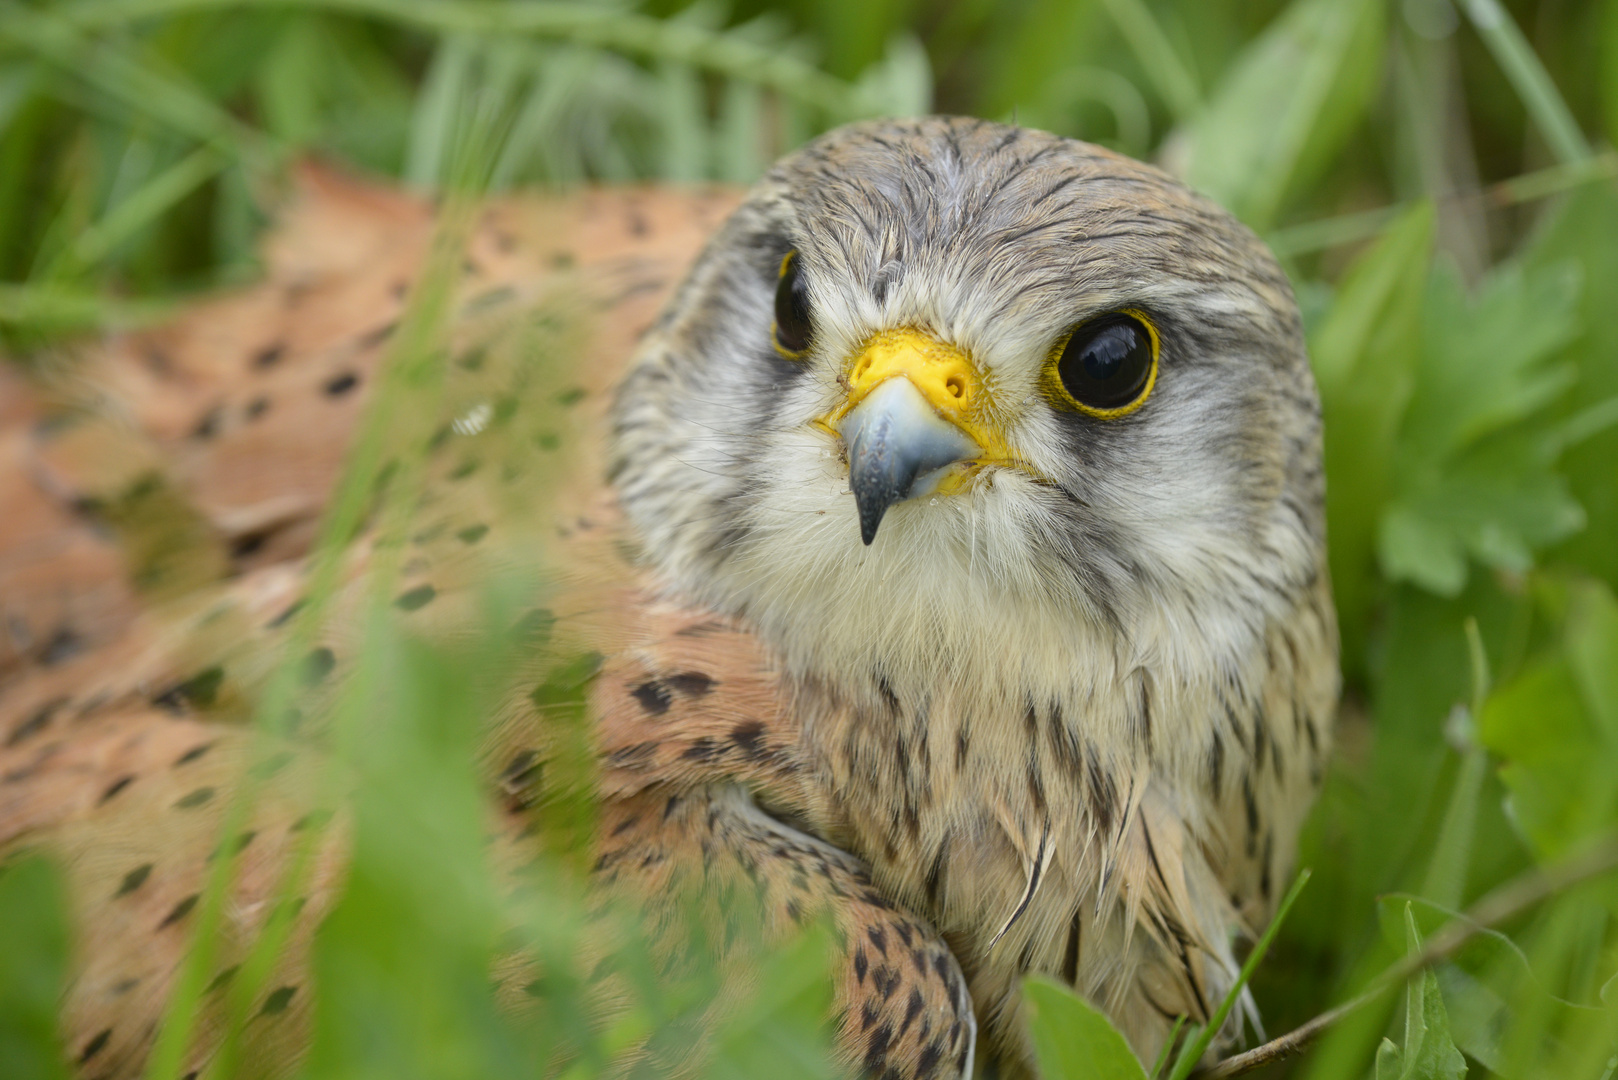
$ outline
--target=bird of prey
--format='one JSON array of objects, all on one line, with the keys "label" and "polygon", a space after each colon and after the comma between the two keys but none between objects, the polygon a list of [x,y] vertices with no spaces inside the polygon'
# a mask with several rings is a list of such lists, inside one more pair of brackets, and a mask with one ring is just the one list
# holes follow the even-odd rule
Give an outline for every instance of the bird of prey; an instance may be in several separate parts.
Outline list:
[{"label": "bird of prey", "polygon": [[[509,517],[476,483],[522,488],[529,457],[479,465],[460,455],[503,410],[475,407],[434,439],[431,490],[395,605],[410,619],[448,610],[492,562],[466,553],[583,543],[582,600],[553,602],[545,619],[588,623],[609,648],[589,691],[602,803],[595,882],[666,924],[679,880],[748,879],[779,927],[822,913],[839,929],[839,1045],[850,1068],[879,1077],[1017,1076],[1035,1071],[1020,1002],[1023,975],[1048,973],[1099,1005],[1149,1062],[1182,1016],[1204,1023],[1235,980],[1241,944],[1263,926],[1290,872],[1299,823],[1321,778],[1338,690],[1336,630],[1326,569],[1320,415],[1296,305],[1284,274],[1257,238],[1216,205],[1156,169],[1083,142],[981,120],[939,117],[855,124],[824,135],[777,164],[725,218],[630,354],[631,320],[608,308],[610,354],[580,368],[605,439],[605,488],[585,464],[543,527]],[[209,604],[155,625],[98,570],[118,625],[60,632],[10,658],[0,838],[55,837],[93,888],[91,945],[66,1007],[71,1050],[110,1077],[138,1070],[179,946],[152,960],[151,934],[175,936],[190,912],[202,859],[174,859],[173,818],[204,813],[250,757],[241,734],[210,718],[284,653],[304,579],[305,523],[330,483],[271,468],[249,498],[218,495],[267,450],[296,447],[309,425],[251,380],[288,376],[282,390],[337,402],[367,388],[384,332],[336,333],[299,307],[313,269],[269,306],[303,343],[242,334],[193,363],[126,351],[107,367],[141,429],[177,502],[198,505],[196,532],[226,538]],[[655,298],[682,250],[632,197],[617,231],[581,212],[526,233],[494,209],[478,227],[461,321],[525,304],[527,237],[595,237],[603,252],[581,256],[620,305]],[[547,736],[524,692],[489,726],[489,786],[515,844]],[[85,452],[61,423],[30,437],[34,500],[86,503]],[[244,896],[263,898],[287,854],[267,840],[307,821],[304,798],[286,780],[242,850]],[[293,950],[340,887],[341,842],[323,847]],[[375,304],[399,292],[383,259],[345,266]],[[347,665],[342,641],[324,638],[299,661],[335,684]],[[264,1009],[297,1018],[297,958]],[[720,210],[711,199],[671,228],[687,244]],[[29,580],[71,575],[60,543]],[[485,348],[461,343],[465,378],[484,378]],[[349,560],[353,592],[380,557],[375,548]],[[1220,1036],[1228,1045],[1252,1012],[1245,999]],[[217,848],[218,833],[197,826],[191,851]],[[264,1052],[296,1054],[297,1033]]]}]

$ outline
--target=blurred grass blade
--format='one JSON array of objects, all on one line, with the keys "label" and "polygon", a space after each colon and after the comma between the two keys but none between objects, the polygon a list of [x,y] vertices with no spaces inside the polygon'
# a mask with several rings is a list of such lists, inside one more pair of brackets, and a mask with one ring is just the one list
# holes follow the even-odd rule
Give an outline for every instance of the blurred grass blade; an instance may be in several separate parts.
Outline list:
[{"label": "blurred grass blade", "polygon": [[194,151],[147,181],[81,235],[71,248],[71,258],[83,267],[91,266],[105,259],[117,248],[227,167],[230,160],[209,145]]},{"label": "blurred grass blade", "polygon": [[763,95],[756,85],[734,80],[726,84],[721,101],[717,142],[718,178],[727,182],[744,184],[751,183],[759,177],[766,165],[761,149],[761,139],[763,112]]},{"label": "blurred grass blade", "polygon": [[681,62],[726,76],[754,81],[849,120],[865,114],[862,97],[847,83],[773,47],[680,20],[664,20],[603,4],[556,2],[552,0],[222,0],[80,0],[62,7],[78,25],[88,28],[122,24],[190,11],[257,6],[298,6],[379,18],[441,33],[463,32],[491,38],[521,35],[561,39],[618,50],[649,59]]},{"label": "blurred grass blade", "polygon": [[1067,987],[1045,976],[1031,976],[1025,980],[1024,991],[1029,1008],[1031,1033],[1042,1074],[1052,1078],[1082,1078],[1086,1080],[1146,1080],[1146,1074],[1126,1041],[1106,1017]]},{"label": "blurred grass blade", "polygon": [[659,174],[675,182],[693,183],[706,179],[708,175],[707,125],[704,110],[703,89],[695,71],[685,65],[667,62],[659,66],[658,76],[662,92],[659,96],[661,149]]},{"label": "blurred grass blade", "polygon": [[1184,122],[1192,118],[1201,104],[1201,97],[1195,77],[1143,0],[1103,0],[1104,5],[1140,63],[1142,69],[1154,84],[1176,121]]},{"label": "blurred grass blade", "polygon": [[0,1075],[9,1080],[65,1080],[69,1074],[57,1030],[59,1003],[65,981],[68,958],[67,896],[59,869],[40,855],[23,853],[0,865]]},{"label": "blurred grass blade", "polygon": [[433,189],[444,180],[458,123],[463,117],[472,64],[481,43],[469,35],[452,34],[442,40],[433,56],[412,118],[410,142],[403,177],[407,184],[420,189]]},{"label": "blurred grass blade", "polygon": [[203,142],[213,143],[252,166],[266,165],[274,146],[266,137],[241,123],[202,93],[168,73],[160,73],[107,42],[91,42],[80,36],[72,22],[9,2],[0,7],[0,39],[8,39],[55,64],[72,77],[80,79],[139,115],[157,117],[175,130]]},{"label": "blurred grass blade", "polygon": [[1183,142],[1169,153],[1188,182],[1221,202],[1260,232],[1273,225],[1288,194],[1318,175],[1341,148],[1359,122],[1374,93],[1380,72],[1386,21],[1383,0],[1297,0],[1242,53],[1209,102],[1185,127]]},{"label": "blurred grass blade", "polygon": [[103,326],[137,326],[156,322],[168,316],[174,307],[171,303],[159,300],[133,302],[59,288],[0,284],[0,324],[40,329]]},{"label": "blurred grass blade", "polygon": [[1155,1062],[1148,1071],[1149,1080],[1157,1080],[1162,1077],[1168,1064],[1178,1036],[1186,1021],[1186,1017],[1182,1014],[1176,1018],[1172,1027]]},{"label": "blurred grass blade", "polygon": [[1499,0],[1460,0],[1461,5],[1515,90],[1535,125],[1558,160],[1565,164],[1581,162],[1593,155],[1590,146],[1546,68]]}]

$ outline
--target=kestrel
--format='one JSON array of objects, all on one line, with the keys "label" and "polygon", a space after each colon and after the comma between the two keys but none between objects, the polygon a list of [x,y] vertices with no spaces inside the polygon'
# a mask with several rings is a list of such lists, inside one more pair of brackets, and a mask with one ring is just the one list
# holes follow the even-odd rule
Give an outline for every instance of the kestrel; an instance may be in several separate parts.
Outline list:
[{"label": "kestrel", "polygon": [[[603,804],[595,882],[665,924],[680,880],[751,880],[774,928],[825,914],[839,931],[839,1048],[852,1069],[893,1079],[1033,1072],[1020,1004],[1024,974],[1052,974],[1104,1009],[1144,1060],[1153,1060],[1179,1017],[1204,1022],[1235,980],[1241,943],[1261,929],[1291,871],[1298,827],[1322,775],[1338,690],[1336,630],[1326,566],[1320,415],[1297,307],[1285,275],[1258,239],[1225,211],[1158,170],[1092,145],[999,123],[941,117],[857,124],[826,134],[777,164],[724,220],[639,342],[607,407],[606,488],[589,470],[562,501],[561,542],[455,486],[477,467],[445,457],[395,605],[410,619],[446,611],[486,565],[465,552],[581,543],[594,553],[587,602],[556,604],[546,620],[590,622],[611,647],[589,690]],[[260,518],[201,499],[202,516],[233,541],[222,589],[251,631],[222,644],[215,603],[212,649],[116,645],[123,619],[101,652],[12,676],[0,837],[56,835],[96,872],[89,952],[66,1008],[71,1051],[113,1077],[138,1069],[180,941],[156,969],[119,941],[181,926],[199,869],[174,858],[171,817],[196,812],[239,773],[247,751],[205,714],[283,645],[304,578],[292,562],[308,541],[263,507],[322,501],[278,474],[250,499]],[[290,369],[289,351],[326,357],[297,390],[336,401],[366,382],[375,329],[343,343],[354,383],[330,364],[335,346],[234,342],[223,374],[174,408],[156,455],[203,455],[178,486],[196,492],[224,474],[216,448],[275,415],[240,372]],[[489,727],[490,789],[516,841],[546,742],[525,688]],[[658,230],[630,200],[627,229],[594,264],[629,298],[658,292]],[[494,216],[474,265],[522,307],[523,243]],[[262,838],[245,847],[244,889],[264,892],[285,855]],[[341,844],[326,846],[304,920],[317,920],[340,885]],[[257,838],[306,821],[298,792],[276,788]],[[347,662],[340,641],[323,641],[300,662],[339,681]],[[120,977],[153,982],[143,1013],[110,993]],[[128,672],[100,701],[75,663]],[[180,384],[158,366],[134,392],[151,403]],[[461,415],[452,430],[474,438],[498,408]],[[500,482],[522,487],[526,459],[507,459]],[[1243,1000],[1221,1037],[1234,1042],[1252,1005]],[[277,1012],[305,1007],[292,980]],[[290,420],[279,436],[291,447],[308,425]],[[585,377],[616,381],[610,357]],[[219,837],[198,826],[195,852]],[[116,827],[117,852],[95,838]]]}]

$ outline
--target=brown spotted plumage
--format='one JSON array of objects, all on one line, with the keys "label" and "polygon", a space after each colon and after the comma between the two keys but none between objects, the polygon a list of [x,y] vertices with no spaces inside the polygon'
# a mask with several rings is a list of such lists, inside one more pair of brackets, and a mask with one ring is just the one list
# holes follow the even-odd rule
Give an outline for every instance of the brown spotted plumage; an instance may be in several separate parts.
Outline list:
[{"label": "brown spotted plumage", "polygon": [[[67,857],[81,935],[62,1026],[83,1076],[135,1077],[151,1047],[211,865],[237,861],[190,1069],[214,1054],[233,973],[266,921],[281,911],[294,925],[242,1049],[259,1072],[290,1072],[307,1042],[309,935],[340,894],[349,828],[341,799],[319,783],[321,726],[341,694],[375,589],[409,633],[454,644],[481,625],[491,582],[504,586],[516,662],[484,728],[482,760],[496,867],[520,866],[582,696],[600,812],[594,886],[639,907],[649,928],[677,926],[692,886],[716,906],[750,895],[771,938],[823,918],[836,930],[839,1050],[852,1071],[895,1080],[1031,1068],[1019,1010],[1023,973],[1055,974],[1108,1010],[1142,1056],[1154,1056],[1177,1015],[1203,1020],[1233,978],[1237,942],[1261,926],[1289,872],[1296,829],[1330,744],[1337,646],[1324,567],[1318,412],[1286,279],[1249,232],[1157,171],[1086,145],[989,123],[938,119],[843,128],[775,168],[751,194],[630,190],[495,201],[477,211],[455,260],[440,390],[419,417],[421,457],[389,459],[379,477],[418,469],[421,495],[394,519],[373,506],[339,559],[331,602],[305,627],[313,542],[387,365],[414,298],[430,292],[438,217],[425,202],[305,168],[266,248],[264,281],[31,372],[0,371],[0,849],[39,844]],[[919,350],[951,366],[933,408],[902,405],[933,440],[916,471],[878,491],[851,455],[875,341]],[[1076,327],[1118,310],[1153,323],[1154,381],[1130,409],[1086,414],[1056,388],[1052,365]],[[279,715],[248,724],[283,668],[297,676]],[[293,898],[280,891],[296,849],[314,856]],[[518,1002],[524,962],[514,957],[500,979]],[[227,835],[221,831],[245,785],[251,809]]]}]

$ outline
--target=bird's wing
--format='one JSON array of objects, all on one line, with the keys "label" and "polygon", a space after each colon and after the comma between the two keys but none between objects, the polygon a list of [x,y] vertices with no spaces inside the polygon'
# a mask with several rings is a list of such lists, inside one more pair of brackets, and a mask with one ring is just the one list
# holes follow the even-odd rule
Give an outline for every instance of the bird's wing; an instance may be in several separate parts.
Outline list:
[{"label": "bird's wing", "polygon": [[[117,334],[75,356],[0,374],[0,851],[38,844],[65,859],[80,937],[63,1022],[70,1055],[97,1077],[137,1076],[152,1045],[222,853],[233,867],[187,1069],[208,1059],[233,1008],[254,1018],[242,1032],[244,1060],[271,1074],[292,1067],[308,1037],[307,957],[311,931],[337,900],[352,836],[342,800],[321,782],[323,733],[345,706],[378,607],[408,633],[465,655],[469,643],[510,653],[479,721],[494,865],[513,871],[529,859],[532,803],[567,785],[568,717],[590,714],[583,741],[602,767],[580,771],[608,800],[602,829],[614,852],[636,851],[625,885],[663,901],[670,867],[726,851],[737,874],[763,869],[786,883],[771,910],[782,925],[828,910],[855,950],[902,938],[915,963],[851,955],[839,990],[849,1055],[886,1030],[880,1059],[942,1076],[970,1057],[974,1027],[959,968],[936,934],[874,893],[856,861],[757,812],[739,784],[764,789],[787,812],[814,804],[767,651],[739,625],[665,600],[628,560],[597,455],[610,393],[640,334],[736,196],[731,192],[604,191],[489,203],[464,220],[464,244],[446,265],[443,218],[427,202],[305,167],[265,249],[263,282],[190,306],[161,326]],[[291,912],[286,941],[249,1001],[230,1002],[237,974],[276,912]],[[524,965],[513,962],[505,982],[520,987]],[[409,376],[436,372],[425,393]],[[322,531],[353,540],[320,546]]]}]

